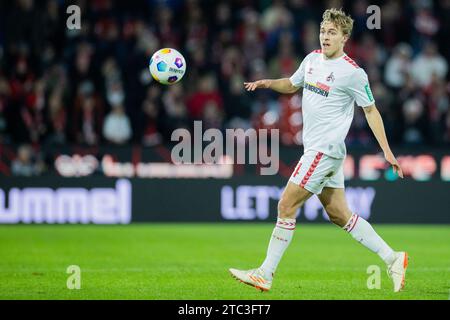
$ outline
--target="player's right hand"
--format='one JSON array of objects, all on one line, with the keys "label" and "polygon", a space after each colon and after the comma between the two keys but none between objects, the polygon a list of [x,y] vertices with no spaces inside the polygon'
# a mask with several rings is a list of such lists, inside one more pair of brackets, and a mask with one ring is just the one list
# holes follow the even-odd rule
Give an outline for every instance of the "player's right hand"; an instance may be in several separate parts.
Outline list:
[{"label": "player's right hand", "polygon": [[244,86],[247,91],[253,91],[259,88],[266,89],[268,89],[270,86],[270,80],[257,80],[259,81],[251,82],[244,82]]}]

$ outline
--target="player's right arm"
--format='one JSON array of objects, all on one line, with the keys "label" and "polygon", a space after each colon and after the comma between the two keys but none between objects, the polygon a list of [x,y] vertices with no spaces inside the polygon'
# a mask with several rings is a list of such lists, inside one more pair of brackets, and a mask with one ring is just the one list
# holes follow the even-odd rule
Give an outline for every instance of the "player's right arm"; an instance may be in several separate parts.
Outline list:
[{"label": "player's right arm", "polygon": [[284,78],[280,79],[266,79],[260,80],[253,82],[245,82],[244,84],[246,91],[253,91],[259,88],[265,89],[269,89],[273,90],[282,94],[290,94],[294,93],[299,90],[300,87],[295,87],[292,83],[289,78]]},{"label": "player's right arm", "polygon": [[309,55],[304,58],[301,64],[295,73],[289,78],[283,78],[274,80],[270,79],[266,79],[253,82],[248,82],[244,83],[245,89],[248,91],[253,91],[259,88],[265,89],[269,89],[273,90],[282,94],[292,94],[298,91],[304,84],[305,70],[305,66],[307,62]]}]

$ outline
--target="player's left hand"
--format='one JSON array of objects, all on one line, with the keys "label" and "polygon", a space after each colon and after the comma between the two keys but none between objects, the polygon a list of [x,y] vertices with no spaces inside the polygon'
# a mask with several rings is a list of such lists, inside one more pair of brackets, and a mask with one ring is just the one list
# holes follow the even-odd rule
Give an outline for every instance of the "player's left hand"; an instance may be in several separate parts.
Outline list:
[{"label": "player's left hand", "polygon": [[393,152],[389,152],[384,155],[387,162],[389,162],[392,166],[394,173],[396,173],[401,177],[399,178],[404,178],[403,171],[394,155],[391,153]]}]

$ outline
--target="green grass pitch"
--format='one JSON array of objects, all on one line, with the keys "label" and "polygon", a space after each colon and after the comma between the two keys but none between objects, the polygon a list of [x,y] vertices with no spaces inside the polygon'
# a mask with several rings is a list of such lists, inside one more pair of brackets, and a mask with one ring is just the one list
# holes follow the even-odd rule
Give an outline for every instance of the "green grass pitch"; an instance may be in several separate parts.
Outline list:
[{"label": "green grass pitch", "polygon": [[[373,299],[450,299],[450,229],[448,225],[442,226],[383,225],[374,226],[380,235],[395,249],[407,250],[411,254],[405,290],[397,294],[392,293],[392,285],[381,260],[334,225],[299,224],[291,244],[279,266],[271,291],[264,293],[236,281],[228,273],[228,267],[247,269],[258,266],[263,259],[274,224],[133,224],[128,226],[36,225],[0,226],[0,299],[167,299],[172,300],[203,299]],[[66,272],[69,265],[78,265],[81,269],[81,290],[68,290],[66,283],[69,276]],[[369,290],[367,286],[367,268],[371,265],[378,265],[381,269],[381,288]]]}]

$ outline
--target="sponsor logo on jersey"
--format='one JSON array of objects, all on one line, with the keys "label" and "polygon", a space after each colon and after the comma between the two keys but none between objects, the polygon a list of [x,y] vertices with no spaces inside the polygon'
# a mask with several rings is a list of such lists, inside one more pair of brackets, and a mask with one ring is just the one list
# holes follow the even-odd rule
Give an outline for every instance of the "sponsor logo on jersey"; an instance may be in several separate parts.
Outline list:
[{"label": "sponsor logo on jersey", "polygon": [[316,86],[328,92],[330,91],[330,86],[329,86],[318,81],[316,82]]},{"label": "sponsor logo on jersey", "polygon": [[328,97],[330,89],[330,87],[326,85],[319,82],[318,82],[315,84],[313,84],[306,82],[304,88],[317,94],[321,95],[325,97]]}]

